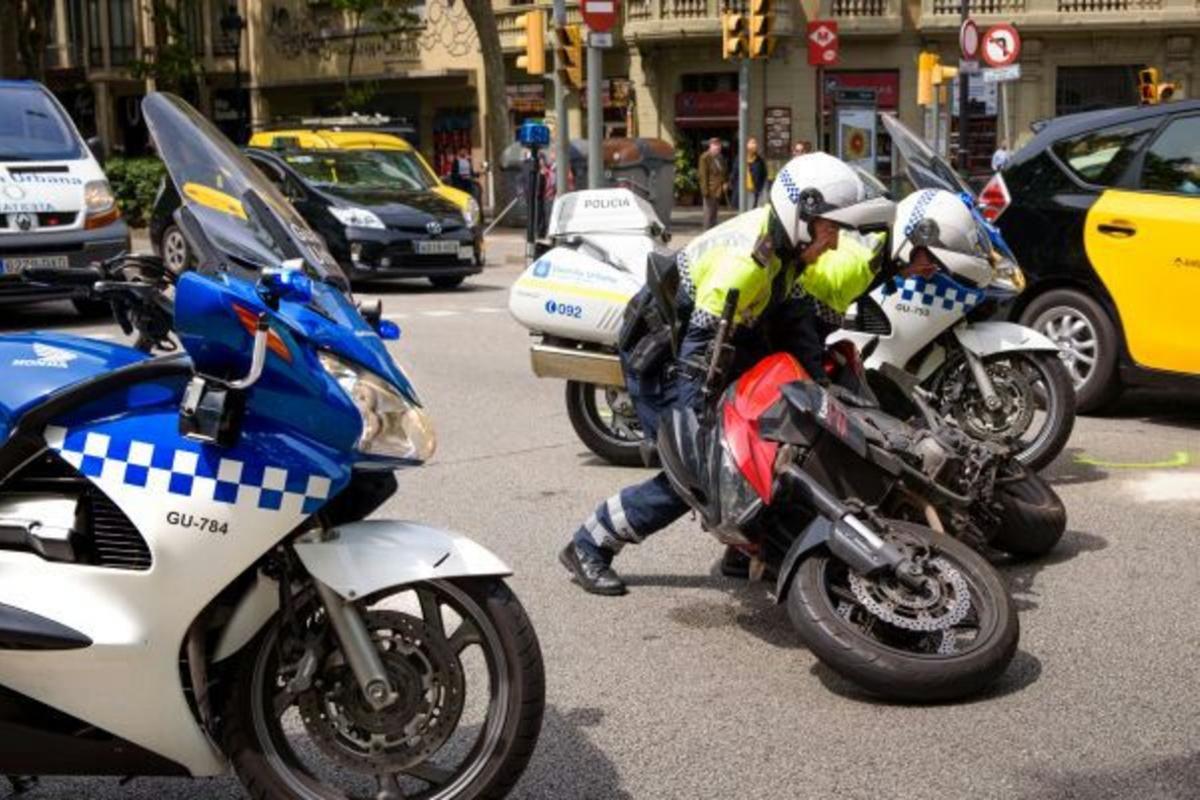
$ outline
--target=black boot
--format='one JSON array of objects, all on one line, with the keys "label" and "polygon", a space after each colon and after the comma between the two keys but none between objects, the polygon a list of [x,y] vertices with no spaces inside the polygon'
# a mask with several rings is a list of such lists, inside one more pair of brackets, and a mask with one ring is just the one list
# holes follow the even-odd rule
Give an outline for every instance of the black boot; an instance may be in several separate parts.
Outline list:
[{"label": "black boot", "polygon": [[612,568],[610,562],[599,555],[577,545],[572,540],[560,553],[559,560],[572,575],[581,588],[590,593],[608,596],[619,596],[627,593],[626,585]]},{"label": "black boot", "polygon": [[726,548],[720,563],[720,571],[722,575],[729,578],[748,579],[751,558],[736,548],[730,546]]}]

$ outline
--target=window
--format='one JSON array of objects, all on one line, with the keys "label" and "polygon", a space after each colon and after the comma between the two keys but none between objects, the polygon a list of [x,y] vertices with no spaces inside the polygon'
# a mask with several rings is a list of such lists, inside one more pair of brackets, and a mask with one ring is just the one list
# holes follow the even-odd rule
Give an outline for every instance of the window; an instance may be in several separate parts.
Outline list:
[{"label": "window", "polygon": [[1052,147],[1054,154],[1079,178],[1089,183],[1102,186],[1112,186],[1121,176],[1130,162],[1159,121],[1151,118],[1091,131],[1058,141]]},{"label": "window", "polygon": [[109,0],[110,62],[112,66],[120,66],[128,64],[134,59],[136,51],[135,46],[136,35],[135,18],[135,12],[133,0]]},{"label": "window", "polygon": [[1145,157],[1141,177],[1141,189],[1196,196],[1200,196],[1200,116],[1180,118],[1170,122],[1149,148]]},{"label": "window", "polygon": [[1056,74],[1055,114],[1060,115],[1133,105],[1138,104],[1137,75],[1139,65],[1113,66],[1059,67]]},{"label": "window", "polygon": [[87,30],[88,52],[88,65],[92,67],[100,67],[104,66],[103,57],[101,11],[100,0],[87,0]]}]

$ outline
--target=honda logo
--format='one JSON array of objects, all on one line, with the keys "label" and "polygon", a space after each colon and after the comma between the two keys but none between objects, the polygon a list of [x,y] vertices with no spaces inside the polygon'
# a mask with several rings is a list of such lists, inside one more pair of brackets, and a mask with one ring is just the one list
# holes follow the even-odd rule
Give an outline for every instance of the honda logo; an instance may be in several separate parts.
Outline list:
[{"label": "honda logo", "polygon": [[427,232],[432,236],[437,236],[441,235],[443,229],[441,223],[435,220],[427,223],[426,228]]}]

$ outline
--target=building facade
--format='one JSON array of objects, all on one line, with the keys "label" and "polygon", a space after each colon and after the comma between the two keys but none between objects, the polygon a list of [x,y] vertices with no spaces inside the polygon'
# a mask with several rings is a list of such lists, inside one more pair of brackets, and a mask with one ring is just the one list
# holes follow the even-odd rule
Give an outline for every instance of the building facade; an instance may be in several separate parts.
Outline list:
[{"label": "building facade", "polygon": [[[190,98],[229,131],[337,111],[350,89],[367,98],[366,107],[404,122],[424,153],[439,165],[462,146],[472,148],[478,163],[495,155],[482,152],[487,125],[478,37],[462,3],[440,0],[415,3],[412,17],[383,31],[368,25],[355,34],[348,18],[319,0],[175,0],[184,15],[184,32],[202,68]],[[939,52],[944,63],[958,63],[959,0],[775,0],[777,48],[771,60],[751,63],[750,133],[764,143],[770,162],[781,163],[797,140],[829,149],[864,148],[863,130],[842,124],[843,103],[868,100],[872,108],[893,112],[917,131],[926,125],[925,113],[917,104],[917,55],[924,50]],[[972,15],[983,29],[998,22],[1014,23],[1022,35],[1021,76],[1002,93],[976,79],[971,91],[973,170],[985,171],[987,155],[1005,135],[1019,146],[1035,120],[1076,111],[1137,102],[1136,72],[1144,66],[1158,66],[1165,79],[1183,83],[1185,95],[1200,74],[1200,7],[1197,0],[971,0]],[[688,152],[713,135],[737,147],[737,65],[721,58],[721,12],[744,9],[746,0],[624,0],[614,46],[605,52],[604,128],[609,135],[657,136]],[[130,65],[154,46],[148,0],[54,0],[55,20],[48,56],[48,79],[85,130],[98,132],[118,152],[140,153],[146,143],[137,103],[153,82],[135,78]],[[532,8],[552,9],[552,0],[495,0],[494,9],[508,68],[506,78],[509,123],[542,116],[579,139],[585,130],[580,98],[571,95],[564,110],[554,108],[550,79],[527,75],[516,68],[520,15]],[[813,20],[837,21],[840,38],[839,59],[818,71],[807,62],[806,25]],[[890,171],[890,154],[880,138],[872,154],[881,173]],[[14,59],[0,34],[0,67],[11,73]],[[569,21],[580,22],[578,1],[567,2]]]}]

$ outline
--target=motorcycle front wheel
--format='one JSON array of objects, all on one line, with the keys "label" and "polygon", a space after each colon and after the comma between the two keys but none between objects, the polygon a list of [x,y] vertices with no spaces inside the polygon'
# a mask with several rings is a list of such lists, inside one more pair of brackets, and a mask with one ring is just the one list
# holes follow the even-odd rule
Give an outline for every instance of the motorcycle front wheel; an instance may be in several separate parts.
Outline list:
[{"label": "motorcycle front wheel", "polygon": [[634,467],[644,466],[640,445],[644,437],[631,399],[624,389],[568,380],[566,388],[566,403],[569,419],[580,440],[596,455],[614,465]]},{"label": "motorcycle front wheel", "polygon": [[356,602],[399,698],[379,711],[368,705],[319,609],[303,614],[303,634],[276,620],[240,655],[225,704],[224,748],[248,794],[256,800],[496,800],[507,795],[530,759],[539,735],[544,704],[544,673],[538,641],[522,606],[503,582],[494,578],[427,582],[390,590]]},{"label": "motorcycle front wheel", "polygon": [[907,588],[889,574],[867,578],[853,574],[844,563],[827,553],[813,555],[799,565],[788,590],[787,609],[795,629],[815,656],[840,675],[881,698],[904,702],[945,702],[981,692],[1004,672],[1016,652],[1020,627],[1013,602],[995,569],[968,546],[924,527],[890,520],[888,538],[923,560],[927,586],[919,593]]},{"label": "motorcycle front wheel", "polygon": [[983,359],[983,364],[1002,403],[996,410],[988,408],[965,360],[960,357],[951,360],[945,378],[938,383],[941,407],[953,416],[965,432],[978,439],[1000,442],[1009,447],[1019,461],[1035,471],[1050,464],[1064,448],[1072,432],[1075,419],[1075,395],[1071,379],[1060,358],[1055,353],[1023,351],[991,355]]}]

